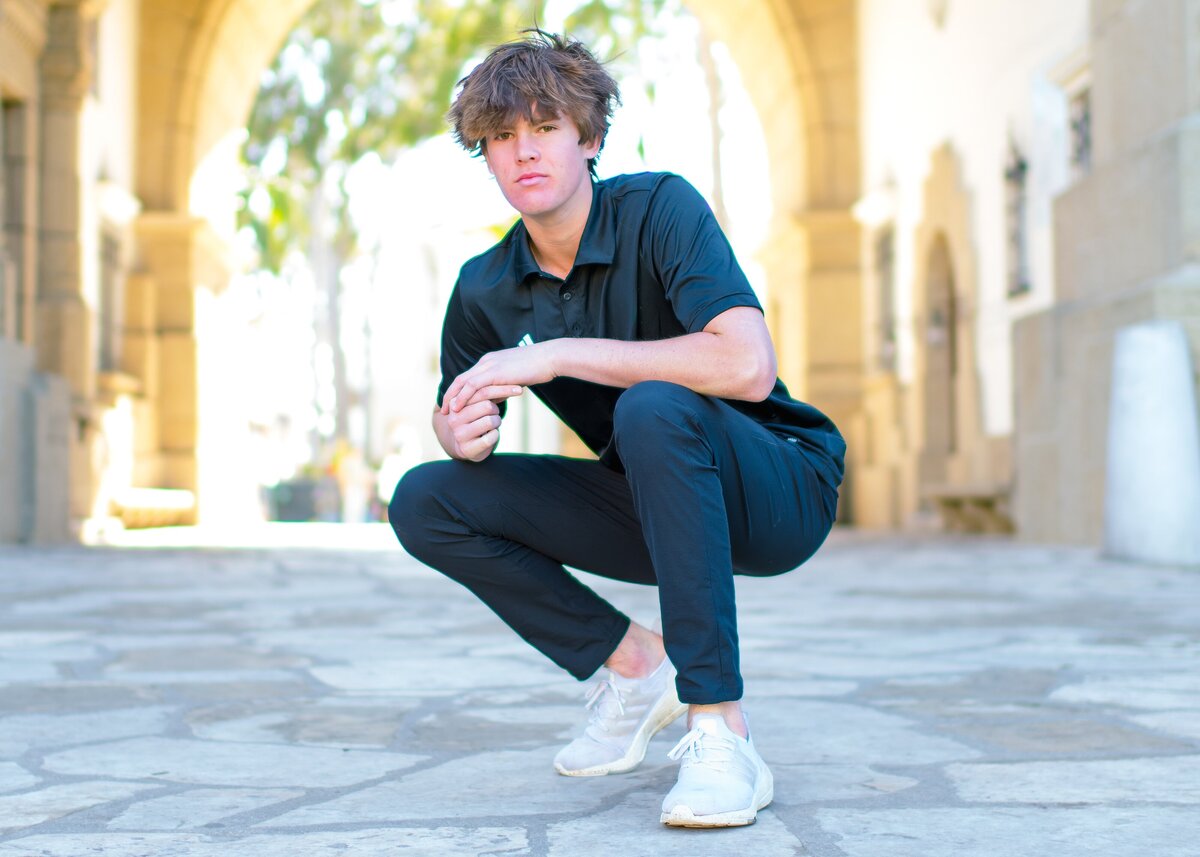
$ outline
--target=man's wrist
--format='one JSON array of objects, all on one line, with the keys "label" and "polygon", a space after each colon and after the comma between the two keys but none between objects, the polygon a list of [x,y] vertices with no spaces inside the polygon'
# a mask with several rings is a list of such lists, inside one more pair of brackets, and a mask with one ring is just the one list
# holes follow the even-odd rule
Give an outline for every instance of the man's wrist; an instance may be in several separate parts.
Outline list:
[{"label": "man's wrist", "polygon": [[542,343],[546,348],[546,357],[552,378],[556,378],[571,374],[570,369],[570,360],[574,341],[569,338],[558,338],[547,340]]}]

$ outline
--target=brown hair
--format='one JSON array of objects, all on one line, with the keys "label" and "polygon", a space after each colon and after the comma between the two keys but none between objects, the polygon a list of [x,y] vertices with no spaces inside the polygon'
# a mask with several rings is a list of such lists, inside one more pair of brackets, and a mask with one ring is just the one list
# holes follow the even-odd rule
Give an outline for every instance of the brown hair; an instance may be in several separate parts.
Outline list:
[{"label": "brown hair", "polygon": [[[532,27],[521,32],[526,37],[495,47],[481,63],[459,82],[459,91],[448,114],[456,141],[474,155],[483,154],[488,137],[508,125],[520,116],[531,122],[558,116],[568,117],[580,131],[580,144],[599,139],[602,149],[613,109],[621,101],[616,81],[584,44]],[[587,164],[594,177],[596,157]]]}]

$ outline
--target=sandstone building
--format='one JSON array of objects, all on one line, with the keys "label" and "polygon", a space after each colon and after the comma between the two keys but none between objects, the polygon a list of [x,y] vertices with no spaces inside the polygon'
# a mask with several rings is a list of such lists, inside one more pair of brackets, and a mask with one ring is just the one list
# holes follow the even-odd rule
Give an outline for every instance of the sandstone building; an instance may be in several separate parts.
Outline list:
[{"label": "sandstone building", "polygon": [[[1189,0],[1009,0],[992,3],[955,0],[690,0],[710,36],[727,44],[759,112],[768,145],[775,222],[761,258],[770,286],[769,314],[785,379],[795,393],[828,411],[847,433],[851,455],[841,517],[860,527],[908,527],[928,520],[939,506],[964,528],[1014,529],[1023,538],[1091,543],[1101,541],[1112,342],[1119,327],[1144,319],[1178,319],[1187,325],[1194,355],[1200,344],[1200,6]],[[309,0],[0,0],[0,542],[79,538],[90,521],[115,511],[183,521],[205,507],[200,353],[216,334],[205,321],[205,296],[219,293],[231,276],[228,246],[193,200],[195,184],[219,141],[245,122],[260,75]],[[173,489],[139,513],[136,489]]]}]

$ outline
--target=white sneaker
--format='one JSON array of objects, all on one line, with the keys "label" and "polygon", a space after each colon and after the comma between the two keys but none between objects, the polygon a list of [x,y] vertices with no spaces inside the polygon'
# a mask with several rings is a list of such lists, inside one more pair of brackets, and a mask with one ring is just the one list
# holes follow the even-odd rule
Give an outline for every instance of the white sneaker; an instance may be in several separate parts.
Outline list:
[{"label": "white sneaker", "polygon": [[650,738],[685,712],[686,706],[679,702],[675,687],[676,671],[667,658],[653,673],[643,679],[626,679],[606,669],[603,677],[592,686],[587,695],[589,721],[582,735],[563,748],[555,757],[554,764],[558,773],[568,776],[596,776],[630,771],[643,761]]},{"label": "white sneaker", "polygon": [[773,796],[773,777],[751,742],[728,729],[722,717],[715,715],[700,715],[694,719],[692,728],[669,754],[670,758],[682,760],[677,782],[663,801],[661,822],[670,826],[693,827],[723,827],[747,825],[755,822],[757,811],[771,803]]}]

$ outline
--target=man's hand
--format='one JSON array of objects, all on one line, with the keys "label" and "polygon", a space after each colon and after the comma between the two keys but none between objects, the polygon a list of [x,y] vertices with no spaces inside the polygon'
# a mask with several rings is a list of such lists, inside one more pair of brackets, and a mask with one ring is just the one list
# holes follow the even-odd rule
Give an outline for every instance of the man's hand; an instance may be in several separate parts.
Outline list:
[{"label": "man's hand", "polygon": [[450,415],[486,401],[498,401],[520,394],[521,388],[550,381],[557,377],[551,359],[551,348],[555,340],[522,347],[516,347],[486,354],[470,369],[460,375],[451,383],[444,396],[440,413]]},{"label": "man's hand", "polygon": [[[451,457],[464,460],[481,461],[493,451],[499,439],[499,429],[501,422],[497,401],[486,399],[445,415],[440,411],[434,411],[434,429],[442,446]],[[510,388],[519,391],[508,396],[519,395],[520,388]]]}]

